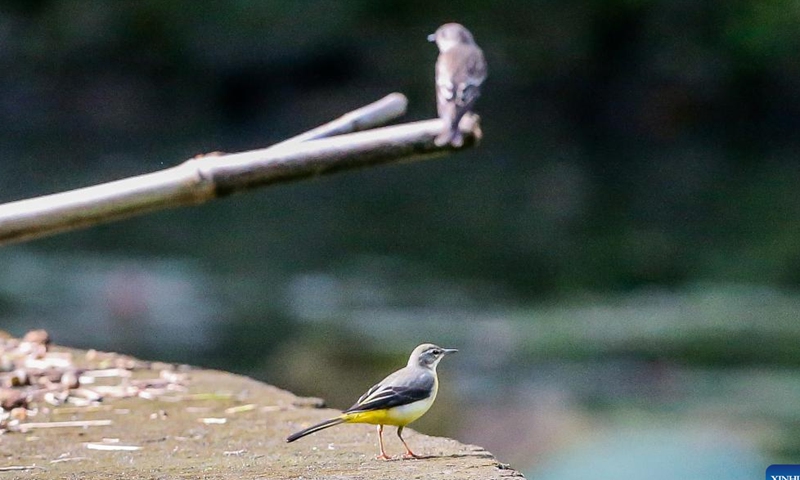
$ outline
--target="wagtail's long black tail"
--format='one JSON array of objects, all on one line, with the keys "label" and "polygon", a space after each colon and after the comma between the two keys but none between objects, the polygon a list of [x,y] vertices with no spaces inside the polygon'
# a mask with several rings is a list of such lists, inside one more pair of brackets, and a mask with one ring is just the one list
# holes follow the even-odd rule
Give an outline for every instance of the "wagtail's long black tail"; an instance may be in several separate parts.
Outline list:
[{"label": "wagtail's long black tail", "polygon": [[343,423],[345,420],[341,417],[337,417],[325,421],[290,435],[286,440],[288,444],[289,443],[308,435],[327,428]]}]

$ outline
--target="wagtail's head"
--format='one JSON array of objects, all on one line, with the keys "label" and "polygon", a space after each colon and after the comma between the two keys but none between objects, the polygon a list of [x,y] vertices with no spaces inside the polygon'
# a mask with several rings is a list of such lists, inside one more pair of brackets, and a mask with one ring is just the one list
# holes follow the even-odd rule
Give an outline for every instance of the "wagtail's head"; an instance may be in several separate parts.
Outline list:
[{"label": "wagtail's head", "polygon": [[460,44],[471,45],[475,43],[472,34],[463,26],[457,23],[448,23],[441,26],[432,34],[427,37],[429,41],[436,43],[439,50],[443,53]]},{"label": "wagtail's head", "polygon": [[426,343],[415,348],[409,359],[408,366],[418,366],[431,369],[435,369],[440,360],[446,355],[450,353],[454,353],[459,350],[455,349],[443,348],[433,344]]}]

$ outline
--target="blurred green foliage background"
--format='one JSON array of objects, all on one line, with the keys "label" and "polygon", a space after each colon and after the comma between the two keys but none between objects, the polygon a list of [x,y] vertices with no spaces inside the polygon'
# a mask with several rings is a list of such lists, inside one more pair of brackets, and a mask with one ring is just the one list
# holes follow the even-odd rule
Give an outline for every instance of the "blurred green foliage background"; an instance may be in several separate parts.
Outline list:
[{"label": "blurred green foliage background", "polygon": [[656,463],[665,478],[688,478],[727,464],[733,478],[751,478],[773,461],[797,462],[800,446],[798,323],[800,268],[800,56],[800,1],[532,0],[468,1],[178,1],[4,0],[0,13],[0,201],[11,201],[154,171],[208,150],[236,151],[267,146],[397,90],[410,97],[408,121],[434,116],[432,77],[436,50],[424,37],[445,21],[468,25],[486,54],[491,73],[477,107],[486,137],[478,149],[439,161],[379,168],[260,191],[191,209],[160,213],[0,250],[0,320],[14,334],[42,325],[61,343],[230,369],[345,407],[424,340],[460,347],[462,354],[443,363],[443,397],[418,429],[483,445],[538,478],[569,478],[568,465],[593,465],[598,478],[651,470]]}]

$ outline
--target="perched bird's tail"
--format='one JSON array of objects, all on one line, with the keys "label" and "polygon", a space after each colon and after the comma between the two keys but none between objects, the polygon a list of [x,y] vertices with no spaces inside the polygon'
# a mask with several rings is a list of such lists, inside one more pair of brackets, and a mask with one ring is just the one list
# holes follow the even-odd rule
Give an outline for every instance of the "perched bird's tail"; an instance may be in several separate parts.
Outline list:
[{"label": "perched bird's tail", "polygon": [[[434,143],[438,146],[444,146],[449,144],[457,148],[462,146],[464,142],[462,133],[459,128],[459,121],[450,121],[445,119],[446,126],[442,132],[435,138]],[[460,120],[460,115],[457,120]]]},{"label": "perched bird's tail", "polygon": [[463,136],[456,126],[456,129],[449,128],[441,133],[436,137],[434,141],[436,146],[444,146],[449,144],[457,148],[463,146]]},{"label": "perched bird's tail", "polygon": [[290,435],[286,440],[288,444],[303,437],[316,432],[345,422],[345,419],[342,417],[337,417],[325,421]]},{"label": "perched bird's tail", "polygon": [[474,102],[473,98],[468,104],[464,105],[457,104],[453,102],[438,105],[438,112],[443,124],[443,128],[440,134],[436,137],[434,141],[437,146],[441,146],[450,145],[457,148],[463,146],[464,140],[462,133],[459,126],[462,119],[470,110],[471,106]]}]

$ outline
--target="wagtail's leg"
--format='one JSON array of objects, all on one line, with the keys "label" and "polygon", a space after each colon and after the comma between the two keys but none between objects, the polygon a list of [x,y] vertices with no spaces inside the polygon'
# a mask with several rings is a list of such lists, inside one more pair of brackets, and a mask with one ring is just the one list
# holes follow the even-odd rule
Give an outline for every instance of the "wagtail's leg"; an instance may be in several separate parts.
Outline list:
[{"label": "wagtail's leg", "polygon": [[412,452],[405,441],[402,436],[402,430],[405,428],[402,426],[398,426],[397,430],[397,434],[404,446],[406,450],[406,453],[404,454],[404,458],[420,458],[419,456]]},{"label": "wagtail's leg", "polygon": [[382,435],[383,429],[383,425],[378,425],[377,429],[378,431],[380,451],[380,455],[379,455],[375,458],[385,460],[389,460],[393,457],[388,456],[385,451],[383,441]]}]

